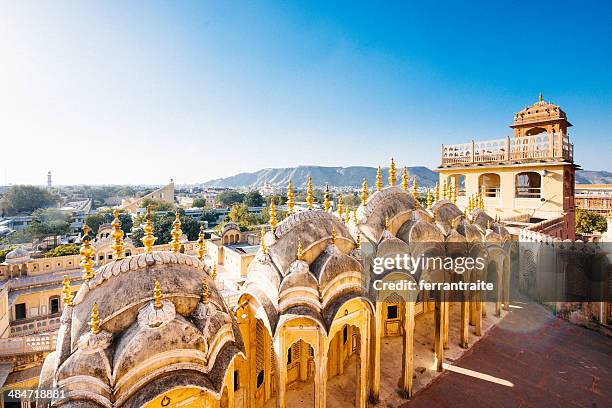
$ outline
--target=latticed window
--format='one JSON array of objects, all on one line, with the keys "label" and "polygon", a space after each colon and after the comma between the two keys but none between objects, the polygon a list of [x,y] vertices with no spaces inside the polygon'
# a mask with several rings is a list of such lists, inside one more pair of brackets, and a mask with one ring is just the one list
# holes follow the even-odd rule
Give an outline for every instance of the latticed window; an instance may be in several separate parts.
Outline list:
[{"label": "latticed window", "polygon": [[265,328],[263,324],[260,320],[257,320],[256,327],[256,371],[258,372],[264,369],[264,342]]}]

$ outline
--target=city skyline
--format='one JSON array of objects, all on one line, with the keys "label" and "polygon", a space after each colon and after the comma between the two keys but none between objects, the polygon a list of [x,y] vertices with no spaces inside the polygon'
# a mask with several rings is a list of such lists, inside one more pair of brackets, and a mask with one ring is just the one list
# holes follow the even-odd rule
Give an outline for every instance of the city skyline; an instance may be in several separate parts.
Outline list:
[{"label": "city skyline", "polygon": [[[435,167],[439,164],[440,144],[497,138],[512,134],[508,127],[515,112],[536,101],[539,93],[568,112],[576,163],[589,170],[609,170],[606,119],[612,116],[612,86],[608,77],[612,59],[609,41],[611,28],[605,21],[607,5],[558,6],[552,10],[545,2],[530,6],[529,10],[500,5],[466,7],[459,3],[435,9],[422,4],[375,7],[343,2],[335,5],[250,3],[235,7],[230,4],[183,2],[179,8],[162,2],[134,3],[5,3],[0,23],[0,50],[6,58],[0,69],[0,112],[0,133],[6,141],[1,184],[45,184],[47,171],[51,170],[56,184],[162,184],[173,178],[180,184],[198,183],[243,172],[303,165],[340,166],[384,166],[393,155],[399,165]],[[490,18],[492,6],[499,17]]]}]

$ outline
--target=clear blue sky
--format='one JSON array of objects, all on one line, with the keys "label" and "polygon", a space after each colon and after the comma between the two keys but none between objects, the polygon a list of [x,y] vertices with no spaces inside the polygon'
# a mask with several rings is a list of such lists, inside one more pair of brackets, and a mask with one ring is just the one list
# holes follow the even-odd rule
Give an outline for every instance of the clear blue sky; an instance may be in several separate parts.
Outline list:
[{"label": "clear blue sky", "polygon": [[386,164],[392,154],[399,165],[438,166],[440,144],[504,137],[515,112],[536,101],[539,92],[568,112],[577,162],[587,169],[610,170],[612,106],[612,7],[609,2],[463,2],[281,2],[237,1],[185,2],[163,1],[122,2],[8,1],[0,3],[0,130],[2,149],[0,184],[7,182],[44,184],[47,170],[52,170],[56,183],[163,183],[173,178],[180,183],[192,183],[267,167],[283,167],[304,164],[339,166]]}]

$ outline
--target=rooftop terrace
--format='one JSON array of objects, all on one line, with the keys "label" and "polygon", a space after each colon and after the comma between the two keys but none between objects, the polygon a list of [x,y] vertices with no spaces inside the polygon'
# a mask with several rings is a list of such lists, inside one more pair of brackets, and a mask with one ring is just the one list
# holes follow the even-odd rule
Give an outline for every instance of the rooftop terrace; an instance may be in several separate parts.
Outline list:
[{"label": "rooftop terrace", "polygon": [[515,137],[507,137],[499,139],[480,141],[472,141],[467,143],[448,145],[442,145],[441,152],[441,167],[464,166],[500,162],[559,161],[573,162],[573,144],[569,142],[569,135],[561,133],[541,133],[536,135]]}]

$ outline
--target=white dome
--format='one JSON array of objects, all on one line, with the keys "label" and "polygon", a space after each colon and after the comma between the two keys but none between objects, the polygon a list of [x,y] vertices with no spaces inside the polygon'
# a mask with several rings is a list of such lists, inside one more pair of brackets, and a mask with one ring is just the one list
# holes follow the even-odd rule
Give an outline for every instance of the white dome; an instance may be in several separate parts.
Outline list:
[{"label": "white dome", "polygon": [[9,264],[21,264],[29,262],[31,260],[29,252],[22,248],[19,247],[9,252],[6,256],[5,261]]}]

